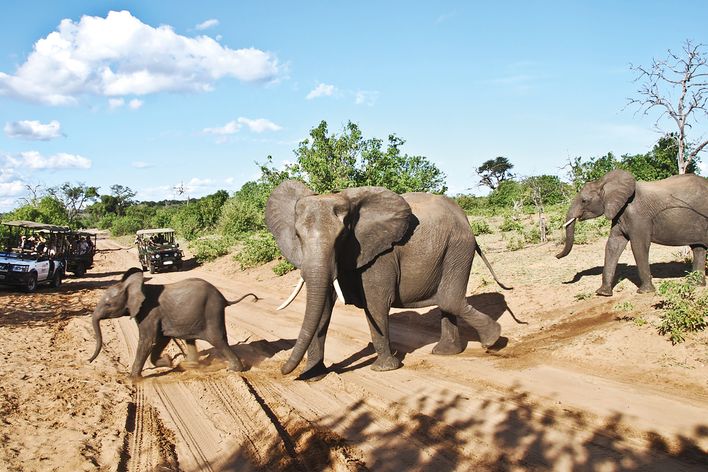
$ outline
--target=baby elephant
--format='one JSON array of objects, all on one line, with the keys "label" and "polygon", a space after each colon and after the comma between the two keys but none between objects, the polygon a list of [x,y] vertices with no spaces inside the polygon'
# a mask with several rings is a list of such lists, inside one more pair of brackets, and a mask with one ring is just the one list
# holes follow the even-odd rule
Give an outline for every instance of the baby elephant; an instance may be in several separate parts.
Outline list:
[{"label": "baby elephant", "polygon": [[131,372],[131,377],[139,377],[149,354],[153,364],[157,366],[171,365],[169,358],[160,357],[171,338],[184,339],[187,344],[187,361],[194,363],[199,360],[194,340],[201,339],[213,345],[229,361],[229,370],[240,371],[244,370],[242,363],[228,345],[225,324],[225,308],[242,300],[248,296],[253,296],[256,302],[259,298],[251,292],[234,301],[227,301],[219,290],[207,281],[195,277],[167,285],[144,285],[142,270],[132,267],[123,276],[121,281],[106,290],[95,308],[92,319],[96,338],[96,349],[89,362],[93,361],[99,354],[102,346],[102,336],[99,321],[105,318],[115,318],[129,315],[137,321],[139,332],[139,339],[136,355]]}]

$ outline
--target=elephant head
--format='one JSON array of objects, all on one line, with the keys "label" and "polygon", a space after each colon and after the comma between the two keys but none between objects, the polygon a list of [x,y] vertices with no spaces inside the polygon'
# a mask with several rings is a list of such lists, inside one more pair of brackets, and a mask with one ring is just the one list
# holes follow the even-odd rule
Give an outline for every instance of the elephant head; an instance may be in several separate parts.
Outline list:
[{"label": "elephant head", "polygon": [[130,268],[123,276],[120,282],[106,289],[93,312],[92,318],[92,322],[96,340],[96,346],[95,351],[89,360],[90,363],[97,357],[100,352],[102,345],[102,334],[100,326],[100,320],[107,318],[116,318],[129,315],[133,318],[137,316],[145,299],[143,292],[143,275],[142,270],[135,268]]},{"label": "elephant head", "polygon": [[407,202],[400,196],[384,188],[376,187],[362,187],[347,189],[335,194],[317,195],[299,181],[285,181],[274,190],[269,198],[266,209],[266,223],[276,240],[284,256],[299,269],[308,288],[305,315],[299,335],[289,360],[282,366],[283,375],[292,372],[301,361],[314,336],[325,310],[333,300],[332,288],[340,271],[360,268],[368,264],[403,238],[409,226],[411,210]]},{"label": "elephant head", "polygon": [[567,222],[565,223],[566,235],[564,249],[555,256],[561,258],[567,256],[572,249],[574,242],[575,221],[584,220],[598,217],[604,214],[609,220],[614,220],[632,197],[635,191],[636,182],[632,174],[623,170],[613,170],[604,175],[600,180],[587,182],[573,200],[567,214]]}]

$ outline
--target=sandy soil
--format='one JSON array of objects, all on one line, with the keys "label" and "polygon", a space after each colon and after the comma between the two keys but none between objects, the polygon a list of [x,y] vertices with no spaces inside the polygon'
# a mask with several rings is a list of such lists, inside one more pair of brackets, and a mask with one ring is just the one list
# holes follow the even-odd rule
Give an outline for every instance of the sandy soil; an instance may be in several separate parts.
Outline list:
[{"label": "sandy soil", "polygon": [[[31,295],[0,288],[0,470],[200,471],[204,470],[389,471],[414,470],[707,470],[708,454],[708,332],[698,333],[676,347],[656,333],[658,296],[636,294],[637,277],[629,248],[621,258],[620,282],[612,299],[591,296],[599,285],[604,241],[578,247],[562,262],[552,256],[559,249],[551,243],[507,253],[497,235],[479,237],[501,279],[514,287],[514,291],[500,291],[482,263],[476,260],[468,289],[470,303],[500,320],[506,340],[504,348],[485,353],[472,330],[464,331],[469,345],[461,355],[440,358],[430,352],[439,335],[439,314],[435,309],[397,310],[391,317],[392,341],[405,366],[395,372],[377,373],[368,369],[374,358],[367,324],[361,310],[337,305],[328,335],[326,357],[331,372],[320,382],[305,382],[278,372],[297,336],[305,304],[303,294],[283,312],[274,311],[298,278],[297,272],[276,278],[269,265],[242,273],[228,256],[206,266],[175,273],[148,275],[149,283],[169,283],[194,275],[211,281],[230,299],[252,290],[264,299],[257,303],[243,302],[227,309],[230,344],[250,370],[241,374],[226,372],[224,362],[204,343],[201,369],[181,369],[176,348],[171,346],[176,368],[146,368],[143,382],[133,384],[126,378],[137,341],[136,325],[129,318],[103,322],[105,349],[93,364],[85,362],[95,347],[89,316],[100,292],[138,262],[135,253],[110,240],[101,240],[97,266],[83,279],[68,279],[60,290],[43,289]],[[688,266],[680,261],[677,248],[652,247],[654,282],[682,276]]]}]

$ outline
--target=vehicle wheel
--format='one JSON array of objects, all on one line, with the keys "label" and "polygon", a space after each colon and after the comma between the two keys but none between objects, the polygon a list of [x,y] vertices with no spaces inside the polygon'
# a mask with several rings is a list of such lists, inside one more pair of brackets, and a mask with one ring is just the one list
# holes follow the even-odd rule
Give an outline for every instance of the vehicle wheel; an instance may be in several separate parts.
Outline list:
[{"label": "vehicle wheel", "polygon": [[145,267],[147,266],[141,265],[142,269],[143,272],[147,270],[149,268]]},{"label": "vehicle wheel", "polygon": [[52,279],[51,283],[51,287],[55,288],[59,288],[60,287],[62,283],[63,275],[62,271],[55,271],[55,273]]},{"label": "vehicle wheel", "polygon": [[149,265],[149,270],[150,274],[154,274],[155,272],[155,268],[153,264],[151,262]]},{"label": "vehicle wheel", "polygon": [[74,272],[75,276],[77,277],[81,277],[85,275],[85,268],[83,264],[78,264],[75,269]]},{"label": "vehicle wheel", "polygon": [[35,273],[31,273],[29,278],[25,286],[25,290],[26,292],[31,293],[35,291],[37,287],[37,274]]}]

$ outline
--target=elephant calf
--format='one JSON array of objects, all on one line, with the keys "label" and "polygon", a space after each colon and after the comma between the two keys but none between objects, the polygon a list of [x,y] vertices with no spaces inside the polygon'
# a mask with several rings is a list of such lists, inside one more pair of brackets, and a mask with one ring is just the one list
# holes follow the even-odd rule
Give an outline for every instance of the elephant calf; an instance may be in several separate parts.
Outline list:
[{"label": "elephant calf", "polygon": [[130,377],[139,378],[148,355],[155,366],[167,366],[171,364],[170,359],[160,357],[171,338],[182,339],[187,343],[187,361],[194,363],[199,360],[195,342],[197,338],[211,343],[225,357],[229,364],[229,369],[236,371],[244,370],[242,363],[228,345],[225,324],[225,308],[239,302],[249,295],[257,301],[258,297],[251,293],[246,294],[234,301],[228,301],[215,286],[202,279],[192,278],[166,285],[144,285],[142,270],[132,267],[123,276],[121,281],[106,290],[95,308],[92,319],[96,338],[96,349],[89,362],[93,361],[99,354],[102,346],[102,335],[99,322],[105,318],[116,318],[129,315],[137,321],[139,332],[139,341]]}]

